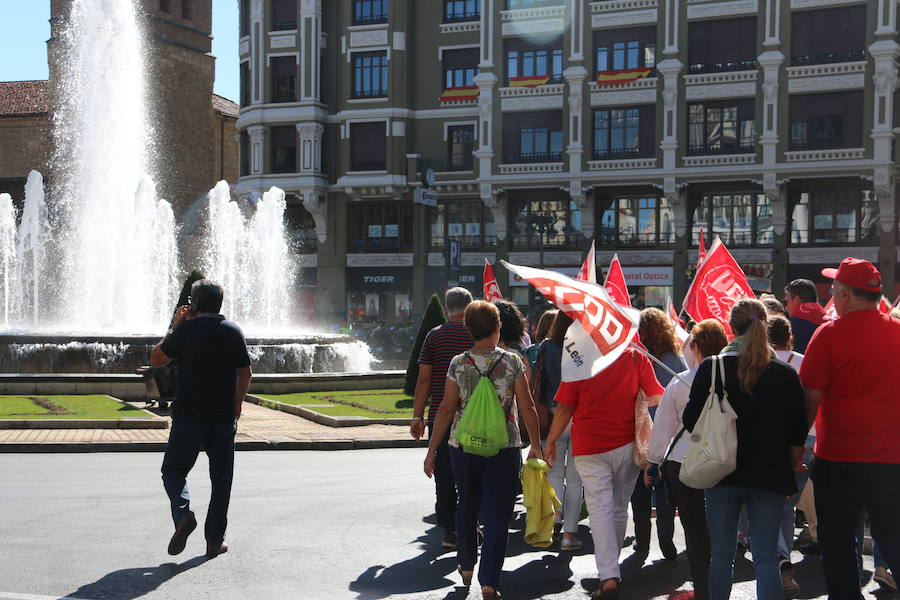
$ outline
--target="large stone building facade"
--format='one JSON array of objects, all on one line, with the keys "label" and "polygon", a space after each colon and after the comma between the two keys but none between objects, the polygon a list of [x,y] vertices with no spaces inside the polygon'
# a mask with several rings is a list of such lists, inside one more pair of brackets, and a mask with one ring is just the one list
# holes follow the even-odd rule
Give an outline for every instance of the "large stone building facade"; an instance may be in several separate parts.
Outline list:
[{"label": "large stone building facade", "polygon": [[[684,295],[696,257],[700,230],[723,239],[758,289],[779,292],[792,278],[805,277],[824,284],[818,270],[851,254],[877,262],[892,293],[897,280],[897,199],[895,185],[898,32],[895,0],[307,0],[241,0],[241,173],[238,191],[250,195],[277,185],[288,191],[310,292],[301,302],[316,302],[318,317],[332,321],[401,321],[423,309],[430,293],[458,283],[480,293],[482,264],[502,260],[575,272],[593,239],[601,268],[618,252],[637,306],[659,304]],[[496,270],[504,293],[526,308],[535,301],[532,292],[501,269]],[[447,241],[461,241],[461,269],[450,271]],[[421,203],[428,173],[435,173],[436,206]]]}]

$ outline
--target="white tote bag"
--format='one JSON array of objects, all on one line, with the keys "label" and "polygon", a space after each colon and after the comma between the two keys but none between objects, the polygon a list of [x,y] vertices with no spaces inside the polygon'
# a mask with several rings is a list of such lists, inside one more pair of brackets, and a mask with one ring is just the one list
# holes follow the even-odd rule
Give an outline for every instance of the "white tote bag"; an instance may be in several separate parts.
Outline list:
[{"label": "white tote bag", "polygon": [[[726,476],[736,470],[737,450],[737,435],[736,424],[737,416],[729,402],[725,388],[725,374],[722,356],[714,356],[712,360],[711,381],[708,397],[692,432],[687,453],[680,470],[679,478],[686,486],[696,489],[707,489],[715,486]],[[717,369],[721,377],[723,393],[720,399],[716,391]]]}]

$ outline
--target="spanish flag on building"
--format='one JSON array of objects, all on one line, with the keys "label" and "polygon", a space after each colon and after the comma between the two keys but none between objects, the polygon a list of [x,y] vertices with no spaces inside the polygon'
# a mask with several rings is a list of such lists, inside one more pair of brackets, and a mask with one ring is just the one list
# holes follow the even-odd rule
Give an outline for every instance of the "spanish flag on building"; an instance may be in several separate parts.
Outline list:
[{"label": "spanish flag on building", "polygon": [[509,87],[522,87],[535,88],[539,86],[544,85],[551,79],[551,75],[538,75],[534,76],[529,76],[511,77],[509,80]]},{"label": "spanish flag on building", "polygon": [[438,99],[441,101],[472,101],[477,100],[480,90],[477,86],[466,86],[464,87],[457,87],[445,89]]},{"label": "spanish flag on building", "polygon": [[652,67],[639,68],[609,71],[598,71],[596,83],[600,85],[611,85],[622,84],[632,82],[647,76],[653,71]]}]

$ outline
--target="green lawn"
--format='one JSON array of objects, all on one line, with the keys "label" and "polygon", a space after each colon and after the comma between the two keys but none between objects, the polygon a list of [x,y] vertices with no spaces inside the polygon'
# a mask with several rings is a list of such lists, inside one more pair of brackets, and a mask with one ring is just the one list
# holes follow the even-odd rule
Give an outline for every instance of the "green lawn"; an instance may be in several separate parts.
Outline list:
[{"label": "green lawn", "polygon": [[266,394],[259,397],[287,404],[299,406],[330,416],[353,416],[373,418],[412,418],[413,399],[398,389],[380,390],[332,391],[287,394]]},{"label": "green lawn", "polygon": [[106,396],[97,395],[0,395],[0,419],[22,420],[27,419],[81,419],[116,420],[125,417],[150,417],[147,412],[128,405],[122,404]]}]

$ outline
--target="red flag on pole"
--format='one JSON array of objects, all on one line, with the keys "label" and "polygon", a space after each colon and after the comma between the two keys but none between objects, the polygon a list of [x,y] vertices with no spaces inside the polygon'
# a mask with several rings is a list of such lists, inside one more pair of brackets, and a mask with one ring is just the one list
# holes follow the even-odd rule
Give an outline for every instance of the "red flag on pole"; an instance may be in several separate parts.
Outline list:
[{"label": "red flag on pole", "polygon": [[667,296],[667,307],[666,307],[668,316],[674,327],[676,335],[682,345],[687,341],[689,334],[684,328],[684,323],[678,317],[675,311],[671,296]]},{"label": "red flag on pole", "polygon": [[684,310],[697,322],[707,318],[714,318],[723,324],[729,337],[733,336],[728,323],[732,306],[739,300],[745,298],[756,298],[744,273],[718,237],[716,237],[705,260],[697,271],[684,303]]},{"label": "red flag on pole", "polygon": [[705,245],[704,234],[702,226],[699,231],[699,239],[698,250],[697,265],[696,267],[698,271],[703,262],[706,258],[707,254]]},{"label": "red flag on pole", "polygon": [[617,305],[603,286],[570,278],[552,271],[514,265],[501,261],[506,268],[528,281],[562,311],[574,320],[565,337],[562,356],[562,381],[579,381],[592,377],[613,363],[623,352],[637,332],[640,316],[636,309]]},{"label": "red flag on pole", "polygon": [[491,266],[486,258],[483,274],[484,301],[491,302],[504,299],[498,285]]},{"label": "red flag on pole", "polygon": [[608,292],[613,301],[621,305],[631,307],[631,302],[623,272],[617,253],[613,258],[605,278],[604,286]]},{"label": "red flag on pole", "polygon": [[576,279],[592,283],[597,283],[596,272],[595,247],[595,243],[592,239],[591,247],[577,276]]}]

